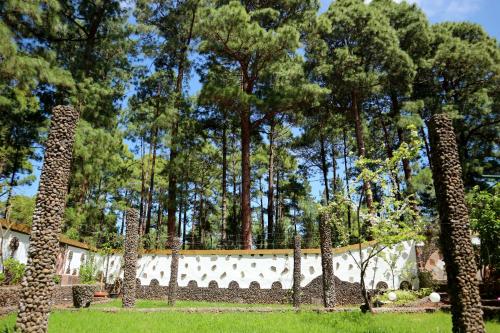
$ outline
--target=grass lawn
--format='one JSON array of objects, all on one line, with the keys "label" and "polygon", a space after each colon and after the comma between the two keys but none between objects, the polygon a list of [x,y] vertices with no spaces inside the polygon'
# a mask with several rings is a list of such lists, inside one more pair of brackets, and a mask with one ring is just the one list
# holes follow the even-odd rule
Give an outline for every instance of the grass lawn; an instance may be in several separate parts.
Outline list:
[{"label": "grass lawn", "polygon": [[[156,312],[148,313],[119,311],[115,313],[103,313],[96,308],[77,311],[58,310],[52,313],[49,322],[49,333],[108,332],[173,332],[177,333],[210,332],[245,333],[249,332],[270,333],[290,332],[297,333],[333,332],[350,333],[426,333],[451,332],[451,319],[449,314],[442,313],[426,314],[388,314],[365,315],[358,312],[338,313],[317,313],[306,310],[298,313],[290,312],[256,313],[200,313]],[[0,318],[0,332],[7,332],[14,324],[16,315],[11,315]],[[488,333],[500,333],[500,322],[487,322],[487,329]]]},{"label": "grass lawn", "polygon": [[[264,307],[269,308],[269,307],[276,308],[292,308],[291,304],[251,304],[229,303],[203,302],[205,301],[177,301],[175,307],[178,308],[227,308],[231,307],[246,308]],[[144,308],[164,308],[169,307],[166,300],[143,300],[141,299],[136,301],[135,307],[143,309]],[[95,304],[90,307],[94,308],[122,308],[122,303],[121,299],[113,299],[112,301],[104,303]]]}]

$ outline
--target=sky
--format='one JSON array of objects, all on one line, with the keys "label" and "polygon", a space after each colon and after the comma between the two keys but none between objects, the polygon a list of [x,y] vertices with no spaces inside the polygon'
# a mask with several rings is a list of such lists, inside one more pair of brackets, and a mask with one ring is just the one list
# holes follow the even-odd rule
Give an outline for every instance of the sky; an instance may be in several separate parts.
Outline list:
[{"label": "sky", "polygon": [[[500,0],[409,0],[407,2],[416,3],[422,8],[429,18],[432,23],[437,23],[445,21],[468,21],[481,24],[490,35],[500,40],[500,24],[499,20],[500,8]],[[31,196],[36,193],[38,185],[38,178],[40,174],[41,164],[37,162],[34,166],[37,178],[36,182],[28,186],[19,186],[14,191],[14,195],[26,195]],[[320,177],[313,177],[312,186],[313,195],[318,196],[322,190],[323,184],[319,181]],[[190,93],[195,94],[200,86],[197,77],[193,77],[190,83]],[[324,12],[332,2],[332,0],[321,0],[321,7],[320,11]]]}]

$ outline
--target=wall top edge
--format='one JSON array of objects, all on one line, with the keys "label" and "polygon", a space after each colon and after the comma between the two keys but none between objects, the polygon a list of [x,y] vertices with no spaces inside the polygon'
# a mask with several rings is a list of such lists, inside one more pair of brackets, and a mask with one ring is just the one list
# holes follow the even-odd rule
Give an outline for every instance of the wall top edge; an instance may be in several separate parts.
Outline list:
[{"label": "wall top edge", "polygon": [[[182,255],[293,255],[293,249],[265,249],[243,250],[223,250],[181,250],[178,252]],[[11,222],[9,223],[4,219],[0,219],[0,225],[3,229],[7,229],[29,235],[31,230],[29,226],[24,224],[19,224]],[[96,251],[98,250],[88,244],[71,239],[61,234],[59,238],[60,243],[79,248],[92,251]],[[332,249],[332,254],[338,254],[359,249],[359,244],[355,244]],[[161,250],[156,250],[140,250],[139,253],[143,255],[169,255],[173,252],[167,249]],[[314,248],[310,249],[301,249],[302,254],[321,254],[321,250],[318,248]],[[377,243],[373,241],[361,243],[361,248],[363,249]],[[118,254],[123,251],[117,249],[111,252]]]},{"label": "wall top edge", "polygon": [[[25,234],[30,235],[31,229],[28,225],[24,224],[19,224],[12,222],[8,222],[4,219],[0,219],[0,226],[6,230],[10,230]],[[87,250],[91,250],[93,251],[96,249],[91,246],[85,243],[71,239],[66,236],[61,234],[59,238],[60,243],[79,248]]]}]

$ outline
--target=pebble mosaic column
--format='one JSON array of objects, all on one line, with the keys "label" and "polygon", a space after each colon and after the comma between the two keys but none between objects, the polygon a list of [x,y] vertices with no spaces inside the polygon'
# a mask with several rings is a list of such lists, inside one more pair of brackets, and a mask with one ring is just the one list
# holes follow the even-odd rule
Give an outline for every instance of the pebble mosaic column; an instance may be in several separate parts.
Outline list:
[{"label": "pebble mosaic column", "polygon": [[299,308],[301,304],[301,246],[301,235],[296,235],[294,239],[294,260],[293,283],[293,305],[295,308]]},{"label": "pebble mosaic column", "polygon": [[482,314],[479,290],[476,275],[477,270],[469,225],[468,210],[465,201],[464,189],[456,139],[452,122],[446,115],[440,114],[432,117],[430,126],[433,172],[433,177],[439,212],[441,229],[440,240],[446,268],[449,294],[451,305],[453,332],[461,333],[476,332],[485,332]]},{"label": "pebble mosaic column", "polygon": [[126,236],[124,250],[124,269],[123,292],[122,306],[126,308],[135,307],[136,291],[136,283],[137,261],[138,255],[139,233],[138,231],[139,225],[138,211],[134,209],[128,209],[126,215]]},{"label": "pebble mosaic column", "polygon": [[32,223],[27,265],[21,285],[21,291],[19,303],[19,310],[16,325],[16,330],[22,332],[46,332],[54,287],[53,277],[55,273],[57,255],[59,250],[59,241],[58,237],[61,231],[61,225],[64,215],[76,127],[79,119],[79,113],[71,106],[57,106],[53,108],[50,128],[45,150],[44,159]]},{"label": "pebble mosaic column", "polygon": [[171,260],[171,269],[169,282],[168,297],[168,305],[174,306],[176,301],[178,285],[178,274],[179,252],[182,244],[180,238],[174,237],[171,242],[172,257]]},{"label": "pebble mosaic column", "polygon": [[335,293],[334,276],[333,265],[331,232],[331,228],[328,222],[329,218],[326,213],[321,215],[320,220],[320,226],[319,230],[320,236],[321,258],[322,268],[323,296],[324,308],[333,308],[335,305]]}]

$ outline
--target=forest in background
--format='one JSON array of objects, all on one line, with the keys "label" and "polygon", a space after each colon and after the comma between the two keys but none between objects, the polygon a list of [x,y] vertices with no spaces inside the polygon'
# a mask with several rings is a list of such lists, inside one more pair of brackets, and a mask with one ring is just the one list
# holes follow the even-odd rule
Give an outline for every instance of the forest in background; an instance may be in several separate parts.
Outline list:
[{"label": "forest in background", "polygon": [[[227,1],[223,0],[142,0],[133,1],[67,0],[4,0],[0,5],[0,181],[1,216],[29,224],[35,198],[12,194],[15,187],[34,182],[33,164],[41,160],[52,106],[70,103],[80,112],[63,230],[67,236],[102,247],[121,247],[126,207],[138,208],[144,248],[165,248],[169,237],[179,235],[185,248],[290,248],[296,233],[303,235],[303,247],[319,247],[318,220],[326,213],[334,226],[333,241],[335,247],[378,236],[370,229],[381,221],[392,223],[400,230],[416,230],[432,238],[437,227],[427,122],[433,114],[446,113],[453,117],[474,230],[499,260],[500,219],[499,186],[495,185],[499,169],[500,45],[477,24],[462,22],[431,24],[419,6],[387,0],[337,0],[321,15],[318,0]],[[190,95],[194,77],[200,77],[199,93]],[[313,182],[321,180],[321,197],[313,192]]]}]

